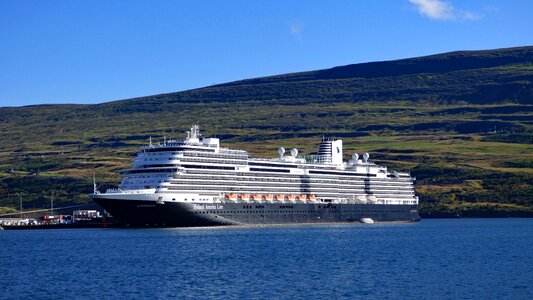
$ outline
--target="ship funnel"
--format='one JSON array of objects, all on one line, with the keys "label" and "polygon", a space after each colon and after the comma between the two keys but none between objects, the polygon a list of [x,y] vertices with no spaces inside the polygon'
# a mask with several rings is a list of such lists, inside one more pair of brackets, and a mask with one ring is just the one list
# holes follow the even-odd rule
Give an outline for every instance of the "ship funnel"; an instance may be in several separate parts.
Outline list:
[{"label": "ship funnel", "polygon": [[295,148],[294,147],[291,151],[291,155],[294,157],[296,157],[298,154],[298,150]]},{"label": "ship funnel", "polygon": [[343,146],[342,140],[333,138],[323,138],[319,145],[319,149],[318,153],[322,158],[323,162],[330,163],[335,165],[339,165],[343,163]]},{"label": "ship funnel", "polygon": [[278,150],[278,154],[280,155],[280,158],[282,158],[285,152],[285,149],[282,147],[281,146]]}]

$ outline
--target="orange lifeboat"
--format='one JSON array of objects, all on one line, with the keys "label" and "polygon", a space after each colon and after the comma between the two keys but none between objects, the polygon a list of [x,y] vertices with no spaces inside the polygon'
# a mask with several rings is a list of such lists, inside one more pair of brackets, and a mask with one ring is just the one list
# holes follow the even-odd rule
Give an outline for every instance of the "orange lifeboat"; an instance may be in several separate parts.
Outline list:
[{"label": "orange lifeboat", "polygon": [[243,201],[249,201],[250,199],[250,195],[246,194],[242,194],[238,197]]},{"label": "orange lifeboat", "polygon": [[315,195],[309,195],[308,194],[307,199],[311,201],[316,201],[317,199]]},{"label": "orange lifeboat", "polygon": [[289,201],[295,202],[294,201],[296,200],[296,196],[294,195],[288,195],[287,197]]},{"label": "orange lifeboat", "polygon": [[272,201],[273,199],[273,195],[267,194],[268,195],[264,195],[264,199],[267,201]]},{"label": "orange lifeboat", "polygon": [[251,195],[251,199],[255,201],[258,201],[258,203],[261,199],[262,198],[261,195],[256,194],[252,194],[254,195]]},{"label": "orange lifeboat", "polygon": [[276,201],[280,201],[281,202],[285,199],[285,195],[275,195],[274,198]]},{"label": "orange lifeboat", "polygon": [[226,193],[225,198],[232,201],[236,201],[238,197],[236,196],[238,195],[232,194],[227,194]]}]

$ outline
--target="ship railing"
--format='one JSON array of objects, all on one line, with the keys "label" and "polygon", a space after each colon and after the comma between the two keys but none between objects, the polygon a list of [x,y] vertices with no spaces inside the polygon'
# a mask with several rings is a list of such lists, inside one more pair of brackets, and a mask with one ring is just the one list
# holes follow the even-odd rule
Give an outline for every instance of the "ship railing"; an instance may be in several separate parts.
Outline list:
[{"label": "ship railing", "polygon": [[278,158],[252,158],[251,160],[253,161],[257,161],[272,162],[286,162],[288,161]]},{"label": "ship railing", "polygon": [[280,158],[253,158],[253,160],[260,161],[265,161],[286,162],[294,162],[306,164],[325,164],[330,162],[322,156],[318,155],[307,155],[303,156],[296,156],[298,157],[287,156]]},{"label": "ship railing", "polygon": [[345,204],[367,204],[367,201],[358,199],[356,198],[340,198],[333,201],[334,203]]},{"label": "ship railing", "polygon": [[184,144],[185,142],[185,140],[181,139],[168,139],[167,141],[166,139],[166,144],[169,145],[175,145]]},{"label": "ship railing", "polygon": [[147,193],[151,194],[155,192],[157,190],[154,188],[138,189],[126,190],[118,188],[111,188],[106,190],[106,193],[112,193],[131,194],[147,194]]},{"label": "ship railing", "polygon": [[225,148],[220,148],[220,150],[224,153],[241,154],[249,154],[244,150],[240,150]]},{"label": "ship railing", "polygon": [[276,162],[283,162],[285,161],[279,158],[252,158],[253,161],[259,161]]},{"label": "ship railing", "polygon": [[303,157],[306,161],[306,163],[313,164],[322,164],[331,163],[331,158],[330,156],[318,155],[306,155]]},{"label": "ship railing", "polygon": [[295,163],[304,164],[306,163],[304,158],[300,156],[297,157],[293,159],[286,159],[290,157],[276,158],[253,158],[250,160],[255,161],[273,162],[290,163]]}]

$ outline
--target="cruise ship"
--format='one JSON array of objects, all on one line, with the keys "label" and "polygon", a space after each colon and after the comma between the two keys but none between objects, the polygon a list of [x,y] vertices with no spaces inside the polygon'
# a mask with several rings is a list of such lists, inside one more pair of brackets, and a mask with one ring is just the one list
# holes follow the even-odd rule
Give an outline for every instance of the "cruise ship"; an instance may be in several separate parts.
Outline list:
[{"label": "cruise ship", "polygon": [[297,148],[286,152],[284,148],[278,148],[278,156],[272,159],[254,158],[247,151],[223,148],[218,138],[201,137],[199,125],[193,125],[185,139],[168,139],[156,144],[151,142],[139,150],[129,168],[120,172],[122,180],[118,187],[101,193],[96,187],[90,197],[114,217],[124,227],[181,227],[258,224],[288,224],[402,222],[412,222],[421,220],[418,214],[418,198],[415,194],[412,178],[409,173],[393,171],[369,161],[369,153],[360,155],[354,153],[348,161],[343,161],[343,143],[342,139],[322,137],[316,153],[300,157]]}]

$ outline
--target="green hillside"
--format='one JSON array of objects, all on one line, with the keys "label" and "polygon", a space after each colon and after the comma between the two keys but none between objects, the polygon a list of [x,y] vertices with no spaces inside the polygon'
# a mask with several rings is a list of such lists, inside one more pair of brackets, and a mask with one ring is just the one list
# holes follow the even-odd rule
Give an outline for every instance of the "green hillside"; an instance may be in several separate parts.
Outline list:
[{"label": "green hillside", "polygon": [[533,216],[533,46],[485,51],[456,52],[402,60],[351,65],[329,69],[245,80],[176,93],[165,94],[93,105],[48,105],[0,108],[0,128],[2,135],[0,147],[0,206],[4,211],[18,207],[19,193],[23,193],[24,209],[47,207],[53,190],[57,206],[90,201],[86,195],[92,188],[92,175],[95,171],[99,181],[114,184],[118,181],[117,170],[126,167],[138,147],[147,143],[148,138],[161,139],[165,136],[181,137],[192,123],[200,123],[205,135],[217,135],[225,146],[246,149],[256,157],[273,157],[278,146],[299,148],[303,153],[313,151],[321,135],[344,137],[346,156],[353,152],[369,152],[372,160],[394,169],[410,171],[417,177],[417,191],[421,198],[421,209],[425,216]]}]

